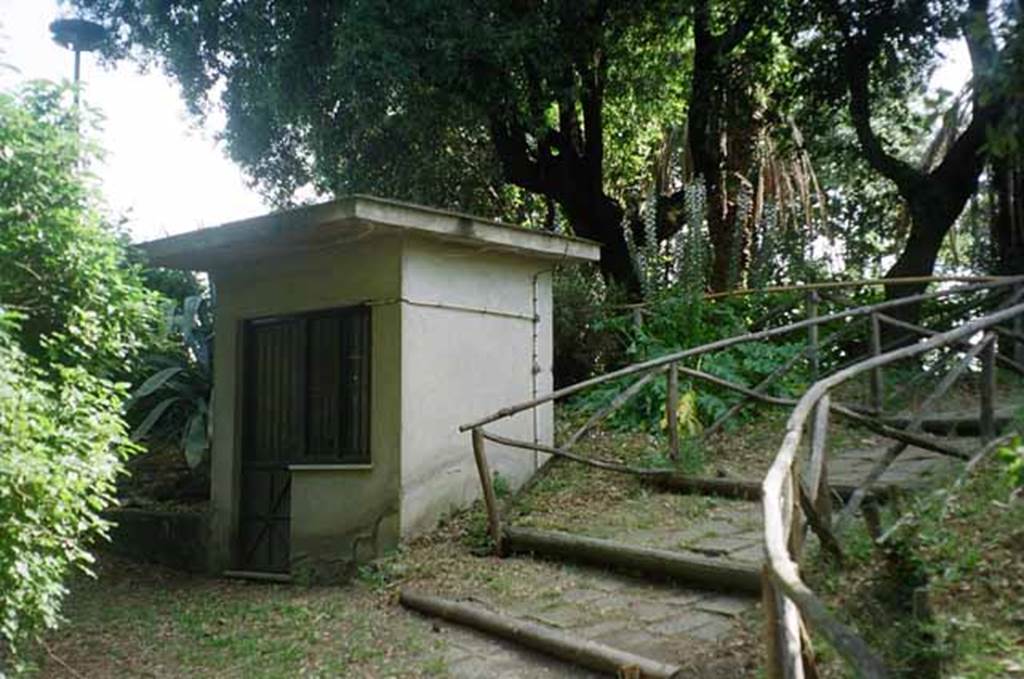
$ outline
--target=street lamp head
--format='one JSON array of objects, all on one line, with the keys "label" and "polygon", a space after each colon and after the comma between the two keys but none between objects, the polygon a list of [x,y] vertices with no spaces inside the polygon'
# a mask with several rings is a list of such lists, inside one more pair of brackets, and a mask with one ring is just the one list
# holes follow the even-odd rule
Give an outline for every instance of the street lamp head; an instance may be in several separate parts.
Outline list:
[{"label": "street lamp head", "polygon": [[54,41],[59,45],[77,52],[86,52],[95,50],[103,41],[107,35],[107,31],[102,25],[88,20],[71,18],[73,19],[57,19],[49,25]]}]

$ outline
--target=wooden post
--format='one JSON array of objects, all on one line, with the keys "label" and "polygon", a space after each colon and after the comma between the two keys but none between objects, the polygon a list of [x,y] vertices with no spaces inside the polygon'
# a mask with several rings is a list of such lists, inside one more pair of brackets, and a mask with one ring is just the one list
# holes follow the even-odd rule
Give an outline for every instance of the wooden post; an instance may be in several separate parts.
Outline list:
[{"label": "wooden post", "polygon": [[988,442],[996,436],[995,418],[995,401],[996,379],[995,361],[997,350],[995,334],[989,333],[981,340],[987,343],[981,354],[982,365],[980,403],[980,414],[979,427],[981,439]]},{"label": "wooden post", "polygon": [[670,459],[679,460],[680,450],[678,419],[678,364],[672,363],[669,367],[667,378],[666,419],[668,442],[668,454]]},{"label": "wooden post", "polygon": [[827,440],[830,409],[830,395],[826,392],[815,406],[812,418],[810,445],[810,457],[808,473],[808,491],[812,504],[825,526],[831,525],[831,490],[829,485],[827,469]]},{"label": "wooden post", "polygon": [[[1012,323],[1013,332],[1017,335],[1018,339],[1014,342],[1013,360],[1019,364],[1024,364],[1024,341],[1018,338],[1024,336],[1024,314],[1018,314]],[[1015,295],[1019,300],[1024,294],[1024,283],[1018,283],[1015,287]]]},{"label": "wooden post", "polygon": [[799,501],[800,476],[799,478],[800,465],[798,460],[795,458],[790,470],[790,477],[788,483],[790,488],[786,499],[790,506],[789,519],[789,526],[788,547],[791,558],[795,563],[799,563],[803,548],[804,534],[804,525],[802,511]]},{"label": "wooden post", "polygon": [[[811,368],[812,379],[816,381],[819,377],[820,369],[819,342],[819,324],[813,324],[808,327],[809,356]],[[817,291],[812,289],[807,292],[806,299],[806,314],[808,320],[818,317],[819,295]]]},{"label": "wooden post", "polygon": [[500,516],[488,462],[486,456],[484,434],[478,426],[472,430],[472,437],[473,451],[481,482],[491,537],[495,545],[496,553],[500,556],[504,555],[503,546],[503,535]]},{"label": "wooden post", "polygon": [[[871,403],[872,407],[877,414],[882,414],[884,406],[884,384],[882,371],[882,367],[875,367],[871,373]],[[872,313],[870,316],[870,348],[872,357],[877,357],[882,353],[881,322],[878,314]]]},{"label": "wooden post", "polygon": [[764,616],[764,640],[767,651],[766,676],[770,679],[781,679],[786,676],[783,661],[785,655],[783,649],[783,641],[780,630],[781,626],[779,617],[778,594],[771,575],[770,566],[766,563],[763,568],[762,575],[762,608]]}]

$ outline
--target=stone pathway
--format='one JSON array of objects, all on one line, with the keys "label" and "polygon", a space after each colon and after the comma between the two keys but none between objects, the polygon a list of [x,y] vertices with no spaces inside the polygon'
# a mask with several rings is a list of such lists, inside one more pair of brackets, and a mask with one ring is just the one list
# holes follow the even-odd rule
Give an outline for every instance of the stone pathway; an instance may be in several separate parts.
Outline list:
[{"label": "stone pathway", "polygon": [[[668,583],[658,583],[593,568],[540,561],[543,584],[536,595],[512,601],[495,596],[474,597],[472,601],[494,611],[548,625],[578,636],[666,663],[684,664],[706,645],[730,634],[736,617],[754,605],[756,598],[679,587]],[[560,662],[552,674],[539,674],[536,655],[508,645],[496,651],[491,648],[496,642],[486,636],[440,622],[450,642],[445,658],[451,675],[459,677],[597,676],[575,669],[570,674]],[[511,563],[530,559],[523,557],[509,557]]]},{"label": "stone pathway", "polygon": [[[508,593],[490,592],[473,597],[474,602],[498,612],[547,624],[581,637],[667,663],[683,665],[708,652],[714,643],[734,633],[737,618],[758,604],[755,597],[688,588],[678,584],[653,582],[599,569],[516,556],[505,560],[515,577],[528,579],[534,586]],[[671,525],[636,525],[636,507],[609,512],[601,525],[578,531],[604,539],[759,565],[763,557],[761,504],[716,498],[701,498],[700,512],[680,517]],[[447,641],[446,662],[451,677],[590,677],[595,675],[476,632],[438,621],[435,626]],[[905,450],[882,478],[882,485],[918,486],[958,464],[949,458],[912,447]],[[846,451],[830,458],[830,477],[835,483],[855,484],[863,479],[888,442],[880,437],[874,447]],[[646,502],[656,502],[661,494],[653,492]]]},{"label": "stone pathway", "polygon": [[510,642],[503,641],[456,625],[438,623],[433,627],[445,642],[445,660],[447,676],[457,679],[479,679],[483,678],[504,679],[549,678],[590,679],[602,676],[548,656],[530,651]]},{"label": "stone pathway", "polygon": [[[906,489],[921,488],[955,470],[960,463],[950,457],[915,447],[910,446],[900,454],[877,482],[876,487],[881,488],[896,486]],[[845,451],[829,460],[829,480],[835,484],[859,485],[882,455],[891,441],[882,437],[876,437],[873,445]],[[975,441],[960,446],[966,450],[970,450]]]}]

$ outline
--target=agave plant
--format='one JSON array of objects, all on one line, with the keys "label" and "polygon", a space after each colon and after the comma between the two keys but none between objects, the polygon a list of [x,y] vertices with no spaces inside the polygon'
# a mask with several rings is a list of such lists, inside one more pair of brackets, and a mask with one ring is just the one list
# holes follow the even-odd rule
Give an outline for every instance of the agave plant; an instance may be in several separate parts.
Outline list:
[{"label": "agave plant", "polygon": [[211,299],[204,296],[189,296],[183,301],[180,313],[172,312],[169,318],[168,328],[170,336],[180,341],[173,351],[155,357],[150,363],[154,370],[134,391],[128,405],[129,410],[149,409],[131,434],[134,440],[142,440],[155,435],[169,439],[178,438],[180,447],[190,468],[194,469],[207,460],[212,430],[210,407],[212,396],[212,347],[213,337]]}]

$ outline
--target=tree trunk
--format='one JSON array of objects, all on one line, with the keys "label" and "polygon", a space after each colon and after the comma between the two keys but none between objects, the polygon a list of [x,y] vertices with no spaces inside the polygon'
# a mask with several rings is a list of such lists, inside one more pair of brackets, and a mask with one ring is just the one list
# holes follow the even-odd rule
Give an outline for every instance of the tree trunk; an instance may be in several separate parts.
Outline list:
[{"label": "tree trunk", "polygon": [[[955,221],[956,215],[951,219],[940,211],[919,203],[911,206],[911,224],[909,236],[903,250],[896,262],[886,274],[886,278],[900,278],[932,275],[943,240]],[[916,339],[914,333],[887,324],[883,330],[883,345],[890,348]],[[926,282],[900,285],[887,285],[885,289],[886,299],[897,299],[922,293],[928,287]],[[892,309],[888,314],[905,323],[919,324],[922,308],[920,301]]]},{"label": "tree trunk", "polygon": [[[925,175],[915,190],[903,192],[908,205],[911,221],[909,236],[898,259],[886,274],[886,278],[929,276],[933,274],[938,255],[944,240],[976,189],[979,169],[977,173],[970,170],[960,173],[951,181],[931,175]],[[928,287],[924,282],[907,285],[886,285],[886,299],[896,299],[921,293]],[[909,304],[892,310],[890,315],[900,320],[915,324],[920,320],[921,304]],[[897,331],[895,336],[902,337],[906,335],[905,331]],[[890,328],[889,339],[894,335]]]},{"label": "tree trunk", "polygon": [[1000,275],[1011,275],[1024,274],[1024,168],[1021,163],[999,159],[992,163],[992,180],[995,196],[995,212],[990,227],[994,273]]},{"label": "tree trunk", "polygon": [[600,267],[606,282],[619,286],[630,300],[637,301],[642,299],[642,289],[638,273],[626,243],[623,224],[624,211],[616,201],[602,193],[594,195],[584,190],[576,190],[567,199],[560,201],[574,233],[579,236],[597,241],[602,244]]}]

